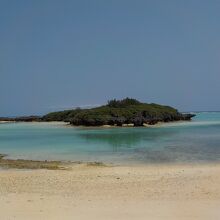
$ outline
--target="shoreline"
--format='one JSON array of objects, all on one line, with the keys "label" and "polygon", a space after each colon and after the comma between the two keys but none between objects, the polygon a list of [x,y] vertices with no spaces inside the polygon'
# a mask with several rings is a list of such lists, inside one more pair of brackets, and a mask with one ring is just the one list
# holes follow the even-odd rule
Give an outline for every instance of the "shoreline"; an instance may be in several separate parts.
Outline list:
[{"label": "shoreline", "polygon": [[140,163],[136,162],[128,163],[117,163],[111,162],[95,161],[67,160],[54,160],[46,159],[38,160],[32,159],[14,158],[7,154],[1,154],[0,152],[0,169],[6,169],[11,170],[9,169],[23,170],[21,169],[30,170],[71,170],[75,166],[79,166],[108,167],[120,167],[143,168],[147,168],[152,167],[161,168],[165,167],[169,168],[176,167],[195,167],[216,166],[220,165],[220,161],[211,162],[207,161],[180,162],[154,162],[156,163],[150,162],[144,162]]},{"label": "shoreline", "polygon": [[73,125],[68,122],[60,121],[0,121],[0,124],[11,123],[16,123],[35,124],[46,124],[63,125],[68,127],[79,128],[86,128],[90,129],[103,128],[152,128],[159,127],[165,125],[180,124],[185,123],[189,123],[193,121],[191,120],[179,120],[175,121],[161,122],[160,121],[154,124],[145,124],[144,122],[143,126],[135,126],[132,124],[123,124],[120,126],[115,125],[111,125],[105,124],[107,125],[93,126],[77,125]]}]

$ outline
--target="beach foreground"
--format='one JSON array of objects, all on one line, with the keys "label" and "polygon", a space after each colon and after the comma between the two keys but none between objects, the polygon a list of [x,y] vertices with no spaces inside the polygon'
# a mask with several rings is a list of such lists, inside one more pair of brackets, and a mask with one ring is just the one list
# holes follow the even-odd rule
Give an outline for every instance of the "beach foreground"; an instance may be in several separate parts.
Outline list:
[{"label": "beach foreground", "polygon": [[140,166],[125,167],[119,166],[103,166],[83,164],[77,164],[72,166],[72,170],[21,170],[9,169],[0,171],[0,203],[1,219],[51,219],[55,220],[60,219],[123,219],[176,220],[196,219],[203,220],[220,219],[220,175],[220,164],[194,165],[162,165]]}]

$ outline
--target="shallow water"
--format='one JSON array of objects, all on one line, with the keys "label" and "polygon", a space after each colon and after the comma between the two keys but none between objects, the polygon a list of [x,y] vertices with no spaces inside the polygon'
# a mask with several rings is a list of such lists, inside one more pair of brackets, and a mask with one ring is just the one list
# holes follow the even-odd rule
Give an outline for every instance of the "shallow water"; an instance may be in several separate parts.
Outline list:
[{"label": "shallow water", "polygon": [[79,128],[66,126],[62,123],[10,123],[0,124],[0,153],[8,154],[12,158],[38,159],[42,160],[49,159],[79,161],[99,161],[109,163],[123,164],[140,163],[193,163],[216,162],[220,161],[220,112],[205,112],[196,114],[198,115],[190,122],[169,123],[149,128]]}]

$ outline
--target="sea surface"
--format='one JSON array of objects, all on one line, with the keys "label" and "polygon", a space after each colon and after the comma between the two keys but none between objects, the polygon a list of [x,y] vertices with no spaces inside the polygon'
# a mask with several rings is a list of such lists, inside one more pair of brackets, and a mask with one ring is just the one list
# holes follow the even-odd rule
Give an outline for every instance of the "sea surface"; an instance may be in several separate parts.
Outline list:
[{"label": "sea surface", "polygon": [[129,128],[84,128],[68,126],[62,123],[0,123],[0,154],[7,154],[9,158],[16,158],[44,160],[93,161],[97,161],[106,163],[121,164],[173,163],[199,163],[220,162],[220,112],[201,112],[190,122],[182,122],[168,123],[151,127]]}]

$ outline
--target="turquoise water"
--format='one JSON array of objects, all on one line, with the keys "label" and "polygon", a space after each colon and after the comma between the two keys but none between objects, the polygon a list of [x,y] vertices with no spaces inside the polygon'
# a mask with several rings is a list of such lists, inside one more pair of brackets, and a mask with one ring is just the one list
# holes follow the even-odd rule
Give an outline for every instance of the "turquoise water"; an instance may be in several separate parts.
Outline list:
[{"label": "turquoise water", "polygon": [[206,112],[198,113],[192,122],[185,122],[171,123],[149,128],[77,128],[65,125],[61,123],[10,123],[0,124],[0,153],[8,154],[10,158],[40,159],[41,160],[49,159],[79,161],[99,161],[118,164],[143,163],[185,163],[216,162],[220,161],[220,112]]}]

